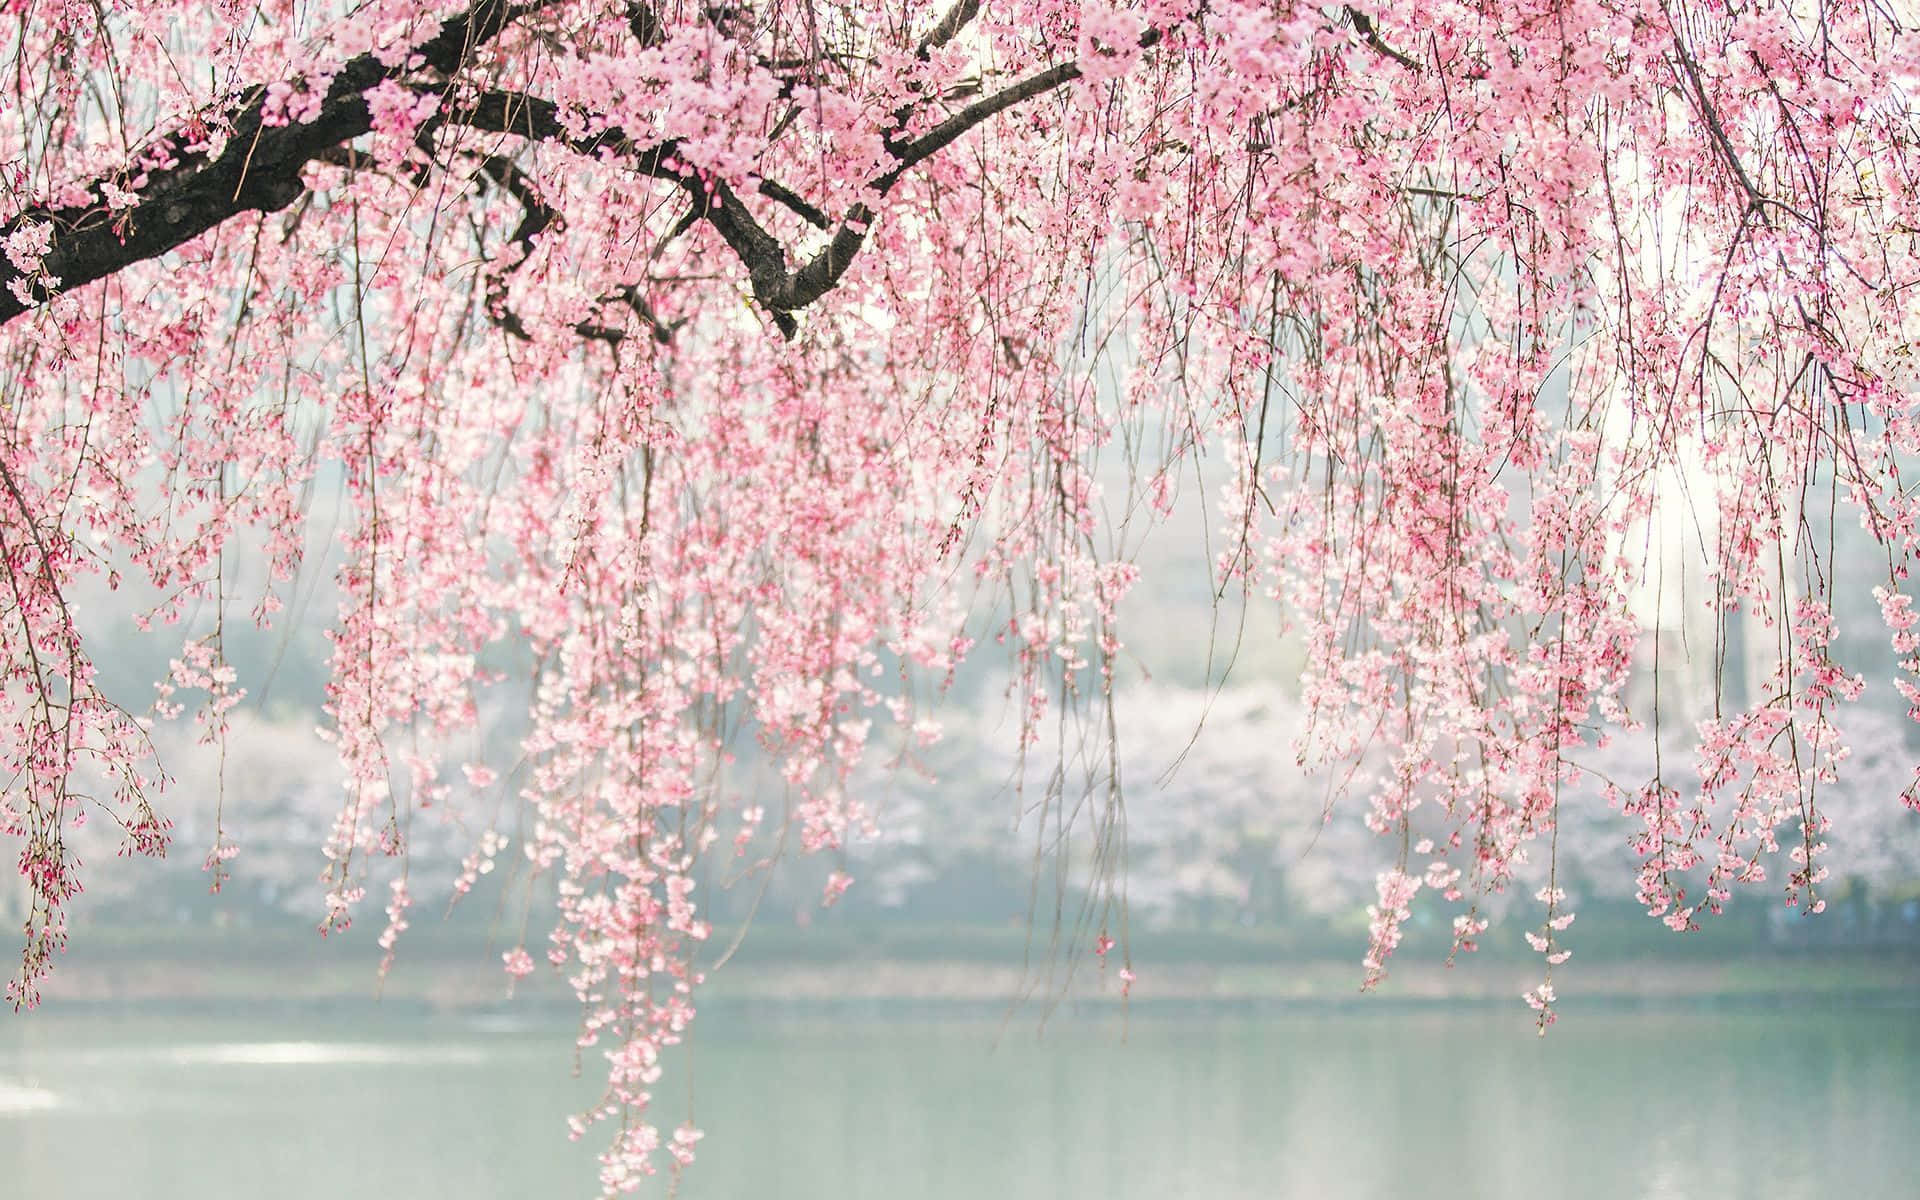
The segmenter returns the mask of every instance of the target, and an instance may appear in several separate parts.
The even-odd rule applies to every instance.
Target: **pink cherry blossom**
[[[1451,917],[1455,952],[1469,951],[1517,884],[1544,976],[1526,996],[1544,1030],[1575,909],[1558,834],[1584,805],[1613,822],[1647,913],[1679,932],[1712,920],[1742,888],[1822,911],[1835,788],[1851,768],[1843,715],[1878,683],[1920,712],[1920,650],[1908,571],[1920,544],[1920,333],[1914,36],[1887,6],[1565,0],[1389,9],[1243,0],[1022,0],[918,6],[661,5],[623,0],[373,0],[352,6],[117,0],[27,7],[4,48],[32,101],[0,106],[0,826],[32,900],[10,1001],[35,1004],[88,876],[71,836],[88,811],[133,855],[165,852],[174,804],[150,730],[177,719],[222,750],[263,664],[236,661],[236,622],[286,623],[331,571],[324,726],[343,781],[313,872],[319,928],[346,928],[372,887],[386,889],[383,954],[404,942],[416,823],[475,830],[456,896],[503,861],[554,898],[541,950],[507,953],[516,976],[545,959],[582,1003],[581,1043],[605,1055],[606,1095],[573,1128],[606,1127],[602,1186],[618,1193],[691,1156],[692,1135],[664,1137],[653,1091],[714,961],[699,867],[760,871],[779,853],[843,852],[890,820],[882,767],[914,769],[969,658],[1004,667],[1008,741],[1048,784],[1019,783],[1096,930],[1125,929],[1127,796],[1149,786],[1114,745],[1146,599],[1171,585],[1280,612],[1301,662],[1298,762],[1336,781],[1314,820],[1371,829],[1383,849],[1361,979],[1377,984],[1421,905]],[[154,697],[110,694],[97,664],[109,622],[143,631],[171,662]],[[213,798],[212,882],[245,836],[242,795],[224,774]],[[1138,551],[1155,530],[1200,542],[1191,580],[1154,578]],[[1847,660],[1863,624],[1888,640],[1893,666]],[[511,704],[512,745],[483,744],[481,714]],[[1645,748],[1619,778],[1595,765],[1613,745]],[[1167,529],[1200,490],[1205,529]]]

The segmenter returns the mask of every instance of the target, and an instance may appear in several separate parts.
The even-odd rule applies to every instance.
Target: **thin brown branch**
[[[876,180],[876,186],[883,192],[889,189],[905,171],[937,153],[966,133],[997,114],[1081,78],[1083,71],[1076,62],[1063,62],[1011,85],[964,108],[916,139],[892,145],[891,150],[899,165]],[[1158,44],[1162,36],[1158,30],[1149,30],[1140,37],[1138,47],[1146,50]]]
[[[760,194],[783,205],[817,228],[825,230],[832,227],[832,220],[826,213],[783,185],[771,180],[762,180],[758,188]]]
[[[1419,62],[1386,42],[1379,32],[1372,18],[1368,15],[1351,6],[1346,6],[1345,11],[1352,23],[1354,29],[1371,49],[1416,73],[1423,70]]]

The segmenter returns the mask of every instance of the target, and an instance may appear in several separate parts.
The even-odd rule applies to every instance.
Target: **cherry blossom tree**
[[[1712,681],[1692,756],[1601,781],[1638,859],[1635,893],[1667,925],[1691,929],[1751,884],[1818,912],[1825,805],[1847,752],[1835,718],[1865,681],[1833,656],[1836,530],[1863,529],[1901,693],[1920,702],[1908,566],[1920,533],[1920,389],[1908,292],[1919,281],[1915,14],[1881,0],[1517,0],[1382,7],[1261,0],[956,0],[948,7],[792,0],[365,0],[359,3],[13,0],[1,42],[11,97],[0,109],[0,782],[0,826],[18,845],[30,901],[14,1003],[33,1003],[81,883],[68,835],[85,818],[116,822],[128,854],[160,854],[170,829],[145,698],[108,693],[93,653],[109,588],[138,585],[145,623],[177,646],[153,717],[189,714],[216,747],[244,694],[234,629],[272,620],[300,585],[316,491],[342,494],[326,720],[346,785],[325,848],[323,930],[345,926],[379,885],[390,935],[407,922],[406,831],[478,791],[530,806],[529,867],[558,880],[547,941],[507,954],[513,973],[551,962],[585,1004],[581,1041],[607,1051],[605,1188],[690,1160],[697,1131],[662,1132],[648,1105],[662,1054],[689,1026],[707,935],[691,871],[776,824],[795,851],[836,847],[878,818],[859,769],[880,753],[904,764],[939,736],[935,699],[982,637],[1011,669],[1009,737],[1032,752],[1038,814],[1080,858],[1097,952],[1124,956],[1125,787],[1111,732],[1139,542],[1185,487],[1211,490],[1204,588],[1281,610],[1305,654],[1303,761],[1328,766],[1395,852],[1379,884],[1365,979],[1381,978],[1412,905],[1440,905],[1466,948],[1527,856],[1548,863],[1535,914],[1543,1023],[1574,918],[1554,877],[1559,807],[1586,778],[1578,751],[1675,713],[1675,655],[1642,618],[1677,591],[1716,631],[1686,669]],[[526,697],[511,749],[473,745],[478,713],[508,693]],[[730,771],[737,736],[778,765],[774,783],[743,790]],[[239,817],[220,807],[206,860],[217,884]],[[1766,651],[1736,679],[1726,667],[1735,629]]]

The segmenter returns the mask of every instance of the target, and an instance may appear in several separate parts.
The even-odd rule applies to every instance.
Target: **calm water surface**
[[[1424,1198],[1898,1198],[1920,1194],[1920,1015],[1831,1009],[1785,1013],[1577,1013],[1539,1040],[1521,1013],[1364,1014],[1189,1025],[1142,1021],[1054,1026],[1037,1039],[1030,1024],[816,1023],[767,1027],[706,1017],[691,1058],[697,1090],[663,1082],[662,1113],[673,1124],[690,1105],[709,1136],[678,1194],[686,1200],[1169,1200]],[[572,1077],[568,1031],[503,1025],[80,1019],[45,1013],[0,1019],[0,1195],[56,1200],[582,1197],[594,1194],[591,1143],[567,1143],[562,1118],[592,1101],[594,1088]]]

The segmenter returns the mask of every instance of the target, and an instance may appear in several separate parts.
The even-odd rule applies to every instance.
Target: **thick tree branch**
[[[265,121],[266,85],[251,86],[224,116],[231,133],[217,158],[196,147],[205,126],[171,134],[150,155],[178,164],[156,172],[131,207],[116,211],[105,202],[109,184],[118,190],[135,171],[95,181],[87,192],[102,199],[79,206],[29,208],[0,226],[0,241],[24,227],[49,226],[50,246],[36,274],[24,275],[11,261],[0,257],[0,325],[52,298],[47,278],[58,279],[57,291],[80,287],[172,250],[244,212],[282,210],[304,191],[300,172],[309,163],[372,129],[364,93],[395,73],[370,52],[348,61],[335,75],[318,117],[311,122],[270,125]],[[436,34],[411,50],[415,61],[449,81],[475,49],[499,36],[513,21],[540,7],[540,0],[518,5],[505,0],[477,0],[468,10],[442,24]]]
[[[747,268],[757,295],[765,288],[773,288],[785,274],[784,253],[776,239],[764,229],[727,185],[673,165],[679,144],[671,140],[646,147],[619,128],[609,128],[587,136],[574,136],[562,125],[558,106],[546,99],[492,89],[481,93],[471,101],[436,116],[434,120],[561,145],[595,159],[610,157],[638,173],[676,183],[691,195],[697,215],[713,225]]]
[[[954,4],[920,42],[916,49],[916,56],[924,61],[932,52],[947,45],[974,19],[980,9],[980,0],[957,0]]]
[[[919,138],[895,144],[890,148],[899,165],[880,177],[878,184],[882,191],[889,190],[907,170],[935,154],[986,120],[1007,109],[1081,78],[1082,72],[1077,63],[1068,62],[1057,65],[980,100],[950,117]]]
[[[636,173],[674,182],[688,193],[693,203],[691,215],[712,225],[746,268],[756,299],[776,315],[785,310],[770,299],[782,295],[789,280],[784,250],[725,183],[673,165],[679,144],[672,140],[645,147],[616,127],[585,136],[572,135],[561,123],[558,105],[542,98],[492,89],[455,108],[437,114],[434,121],[519,136],[531,140],[552,142],[597,159],[610,156]],[[776,323],[788,332],[792,320],[776,316]]]
[[[233,133],[214,159],[190,149],[187,131],[173,135],[167,148],[179,165],[156,174],[132,207],[116,213],[104,202],[69,208],[27,210],[0,228],[0,239],[27,224],[51,225],[52,245],[40,268],[63,289],[80,287],[174,248],[245,211],[279,211],[304,192],[301,173],[306,164],[338,155],[341,147],[372,129],[365,92],[398,73],[367,53],[343,65],[333,80],[319,116],[311,122],[276,126],[265,123],[265,85],[252,87],[226,117]],[[420,130],[424,138],[443,126],[460,126],[554,144],[681,187],[693,202],[687,219],[709,223],[744,265],[756,299],[785,334],[795,329],[791,313],[815,302],[838,284],[862,247],[875,212],[866,204],[856,204],[836,227],[826,213],[775,181],[762,181],[757,190],[821,229],[834,228],[828,244],[797,269],[789,269],[786,251],[727,184],[678,163],[678,143],[641,144],[617,127],[582,136],[569,131],[555,103],[538,97],[493,88],[444,104]],[[870,182],[871,191],[884,195],[911,169],[999,113],[1081,78],[1081,66],[1066,61],[965,106],[916,139],[888,139],[895,166]],[[470,53],[547,0],[480,0],[413,50],[413,71],[429,67],[439,78],[409,85],[424,94],[449,95],[455,77]],[[482,170],[523,204],[524,218],[511,237],[524,253],[560,215],[539,199],[506,158],[485,160]],[[0,324],[47,300],[51,292],[40,276],[23,276],[11,263],[0,261]],[[978,13],[978,0],[959,0],[919,45],[927,52],[949,42]],[[643,4],[628,7],[631,30],[643,44],[659,36],[658,18]],[[1160,42],[1159,31],[1148,31],[1138,43],[1143,50]],[[104,197],[110,177],[89,190]],[[609,332],[595,327],[586,336],[604,337]],[[13,295],[16,281],[27,296]]]
[[[642,47],[650,48],[658,45],[663,40],[664,26],[652,5],[630,1],[626,7],[628,29]]]
[[[964,108],[917,139],[889,146],[898,164],[872,182],[873,189],[883,195],[909,170],[953,143],[957,139],[999,113],[1079,79],[1084,72],[1076,62],[1061,63],[1011,85]],[[776,310],[791,311],[812,304],[839,282],[862,246],[874,214],[866,205],[856,205],[826,247],[791,275],[776,293],[760,296],[761,302]],[[1140,49],[1151,48],[1161,40],[1161,32],[1149,29],[1139,40]]]

